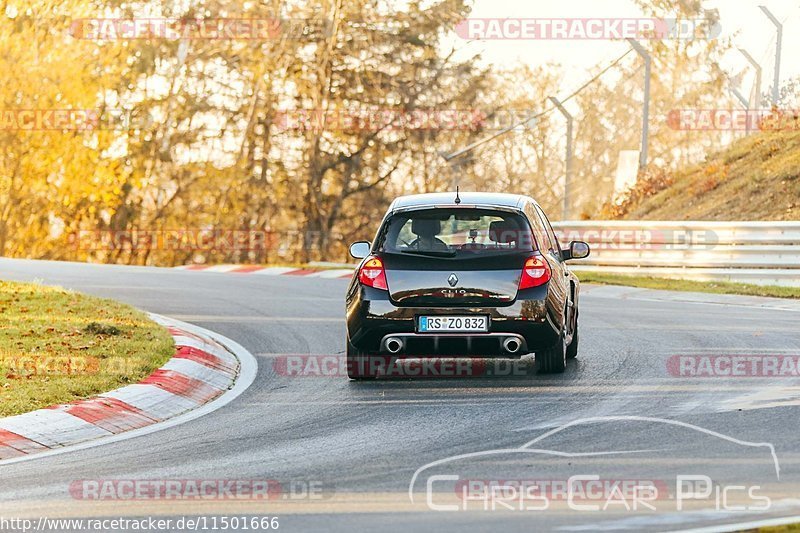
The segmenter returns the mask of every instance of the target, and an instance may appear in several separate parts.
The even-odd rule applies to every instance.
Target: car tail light
[[[519,285],[519,289],[525,289],[539,286],[549,281],[551,277],[551,270],[549,265],[545,259],[540,255],[535,255],[526,259]]]
[[[388,290],[388,287],[384,267],[382,262],[378,257],[370,256],[365,261],[361,268],[360,267],[358,278],[360,283],[378,289]]]

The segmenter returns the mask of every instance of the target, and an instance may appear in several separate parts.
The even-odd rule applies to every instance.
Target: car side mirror
[[[564,260],[577,259],[582,259],[588,257],[590,254],[590,249],[589,245],[585,242],[581,241],[572,241],[568,249],[566,250],[562,250],[562,255]]]
[[[358,241],[351,244],[349,250],[350,255],[354,258],[358,259],[362,259],[366,257],[370,254],[371,248],[371,243],[367,241]]]

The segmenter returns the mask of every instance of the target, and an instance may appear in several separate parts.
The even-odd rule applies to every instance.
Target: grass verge
[[[582,272],[578,270],[576,274],[582,282],[612,285],[619,285],[663,290],[702,292],[706,293],[727,294],[788,298],[800,298],[800,287],[765,286],[727,282],[710,282],[661,278],[590,272]]]
[[[8,416],[87,397],[139,381],[168,360],[174,353],[174,343],[169,333],[142,313],[127,305],[111,300],[94,297],[59,288],[36,284],[0,281],[0,416]]]
[[[779,533],[800,532],[800,523],[782,526],[770,527],[759,528],[758,533]]]
[[[788,122],[794,125],[784,130],[762,131],[740,138],[716,153],[709,153],[703,162],[677,170],[651,167],[644,178],[639,180],[621,205],[607,204],[600,218],[608,216],[633,220],[680,220],[795,221],[800,212],[800,122]]]

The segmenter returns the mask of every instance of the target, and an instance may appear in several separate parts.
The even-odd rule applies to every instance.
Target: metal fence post
[[[755,70],[756,76],[755,80],[756,96],[756,100],[755,105],[756,109],[759,109],[761,105],[761,96],[762,74],[762,69],[760,64],[743,48],[739,48],[740,53],[742,54],[753,67]]]
[[[760,8],[776,27],[776,46],[775,55],[774,78],[772,92],[772,102],[774,106],[778,105],[779,96],[780,74],[781,54],[783,26],[777,19],[768,9],[767,7],[762,5]]]
[[[744,108],[748,114],[750,109],[749,104],[749,100],[743,96],[739,90],[731,84],[729,87],[730,92],[737,98]],[[749,115],[748,119],[745,124],[745,130],[746,134],[750,134],[750,126]]]
[[[572,176],[573,142],[573,117],[556,97],[551,96],[549,99],[561,113],[565,117],[567,126],[566,135],[566,150],[565,173],[564,193],[562,215],[562,220],[568,220],[569,208],[569,195]]]
[[[649,119],[650,82],[651,74],[651,57],[644,47],[634,39],[628,39],[629,43],[645,62],[645,73],[644,86],[643,109],[640,160],[640,168],[646,167],[648,156]]]

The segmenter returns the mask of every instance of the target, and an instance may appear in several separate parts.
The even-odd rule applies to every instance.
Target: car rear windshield
[[[379,251],[391,253],[402,253],[448,257],[466,257],[480,255],[526,252],[534,251],[535,246],[528,223],[520,214],[497,210],[462,208],[453,209],[436,208],[434,209],[417,210],[396,214],[387,221],[379,237]]]

